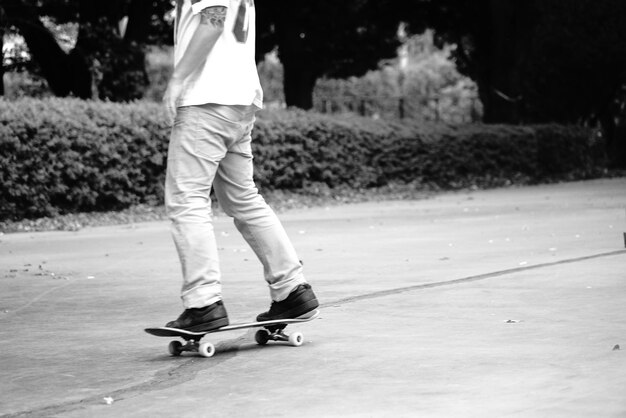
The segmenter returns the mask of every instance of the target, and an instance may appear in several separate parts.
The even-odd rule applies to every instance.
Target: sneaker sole
[[[319,309],[315,308],[314,309],[306,313],[301,315],[294,319],[308,319],[316,315]]]

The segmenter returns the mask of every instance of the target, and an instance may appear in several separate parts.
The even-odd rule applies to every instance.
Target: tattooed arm
[[[206,59],[224,30],[224,24],[227,8],[220,6],[214,6],[203,9],[200,13],[200,23],[192,37],[182,57],[175,68],[163,100],[167,110],[168,115],[172,121],[176,112],[176,103],[182,92],[183,81],[206,60]]]
[[[207,57],[224,30],[224,23],[226,16],[227,7],[217,6],[213,6],[205,9],[200,12],[200,23],[188,45],[181,60],[177,65],[174,72],[173,77],[183,79],[190,75]]]

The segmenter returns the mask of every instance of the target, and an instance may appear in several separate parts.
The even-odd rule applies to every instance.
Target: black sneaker
[[[208,331],[226,326],[229,324],[228,316],[222,301],[218,301],[203,308],[193,308],[187,309],[180,315],[178,319],[167,323],[165,327],[180,329],[193,332],[201,332]]]
[[[272,302],[269,312],[265,312],[257,316],[257,321],[261,322],[279,319],[293,319],[304,316],[320,306],[315,295],[309,284],[301,284],[291,292],[285,300],[278,302]]]

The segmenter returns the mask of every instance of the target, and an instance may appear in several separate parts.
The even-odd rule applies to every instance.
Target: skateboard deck
[[[186,342],[184,344],[177,340],[171,341],[169,345],[169,351],[172,356],[178,356],[183,352],[197,352],[204,357],[212,357],[215,353],[215,348],[213,344],[209,342],[200,342],[201,339],[208,334],[230,331],[248,328],[262,328],[255,333],[255,341],[260,345],[265,345],[269,341],[280,341],[287,342],[293,346],[300,346],[303,342],[303,335],[300,331],[290,334],[283,333],[286,325],[311,321],[319,316],[319,310],[315,310],[306,316],[295,319],[284,319],[268,321],[233,324],[208,331],[194,332],[175,328],[163,327],[146,328],[145,331],[150,334],[161,337],[177,337],[181,338]]]

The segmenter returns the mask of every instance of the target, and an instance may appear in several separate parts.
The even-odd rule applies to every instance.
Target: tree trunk
[[[283,85],[286,105],[308,110],[313,107],[313,89],[317,79],[321,74],[316,57],[316,50],[310,44],[304,32],[307,24],[301,9],[310,10],[312,1],[307,1],[303,6],[300,2],[288,1],[267,1],[261,9],[260,22],[263,26],[263,14],[272,16],[274,29],[272,30],[278,42],[278,56],[283,66]]]
[[[145,54],[140,44],[136,41],[140,34],[133,29],[134,25],[139,23],[137,15],[141,10],[146,15],[150,15],[151,2],[147,2],[143,0],[134,0],[130,11],[125,40],[120,36],[119,27],[119,21],[127,13],[122,0],[115,0],[96,2],[89,0],[80,0],[80,28],[75,50],[79,52],[90,65],[94,85],[90,90],[101,99],[116,101],[127,101],[141,98],[149,82],[145,67]],[[148,7],[147,11],[140,7]]]
[[[313,90],[318,77],[311,68],[309,63],[298,58],[293,59],[283,56],[282,61],[284,69],[284,87],[285,99],[287,106],[292,106],[307,110],[313,108]]]
[[[513,96],[508,95],[513,91],[519,92],[511,83],[511,79],[506,77],[505,70],[496,68],[495,71],[490,70],[477,79],[478,89],[479,96],[483,105],[483,122],[490,124],[504,123],[513,124],[523,123],[523,118],[520,110],[523,98],[519,93]],[[505,90],[503,86],[509,86]]]
[[[524,113],[524,105],[523,64],[529,51],[530,33],[534,25],[534,3],[530,0],[522,2],[515,0],[490,0],[489,8],[490,14],[487,27],[480,30],[476,40],[477,47],[477,63],[475,77],[479,86],[479,94],[484,107],[484,123],[520,123],[527,122]]]
[[[600,123],[605,142],[605,146],[607,161],[609,168],[622,169],[626,169],[626,120],[621,113],[615,114],[615,110],[623,112],[625,110],[617,108],[605,111],[599,118]]]
[[[90,98],[92,95],[85,96],[83,86],[77,85],[77,81],[90,80],[88,68],[63,51],[50,31],[41,23],[34,8],[21,0],[4,0],[6,3],[5,10],[9,23],[17,27],[27,44],[31,55],[41,68],[43,75],[54,95],[64,97],[73,93],[82,98]]]
[[[4,84],[4,60],[3,45],[4,47],[3,38],[3,31],[0,31],[0,96],[4,96],[5,95]],[[0,28],[2,28],[1,25]]]
[[[72,70],[71,91],[74,96],[83,99],[90,99],[94,98],[94,92],[92,88],[93,79],[89,63],[87,59],[80,48],[74,48],[69,55],[69,65]]]
[[[626,169],[626,125],[619,125],[614,129],[614,134],[607,145],[608,147],[609,167],[619,169]]]
[[[136,42],[141,44],[146,42],[150,28],[152,13],[152,0],[131,0],[128,11],[128,21],[126,33],[124,35],[124,40],[128,42]]]

